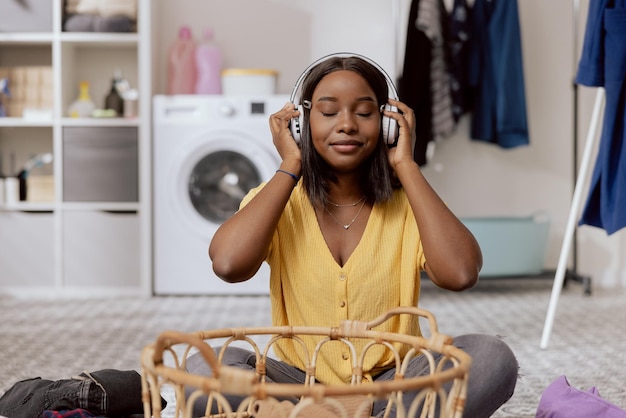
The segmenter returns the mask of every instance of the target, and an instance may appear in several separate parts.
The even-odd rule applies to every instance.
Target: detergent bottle
[[[171,47],[169,53],[168,94],[193,94],[197,78],[196,73],[195,54],[196,46],[191,34],[191,30],[189,26],[182,26],[179,30],[178,37]]]
[[[212,43],[214,33],[212,29],[206,29],[204,32],[203,41],[196,49],[195,59],[197,72],[197,79],[195,89],[195,94],[222,94],[221,81],[221,77],[222,57],[220,49]]]
[[[105,98],[105,104],[104,109],[115,110],[116,116],[121,117],[125,111],[123,107],[124,103],[121,93],[117,88],[118,80],[119,76],[115,75],[111,82],[111,87],[109,92]]]
[[[91,117],[93,112],[95,109],[95,105],[90,96],[89,89],[89,83],[86,81],[81,81],[79,84],[79,95],[77,99],[73,102],[71,104],[68,109],[68,113],[71,118],[84,118]]]

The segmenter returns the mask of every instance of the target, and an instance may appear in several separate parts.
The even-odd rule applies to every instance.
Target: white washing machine
[[[243,283],[231,284],[224,282],[214,274],[208,254],[208,246],[218,227],[237,210],[242,199],[249,190],[273,176],[280,163],[280,158],[273,144],[269,126],[269,116],[278,110],[289,100],[289,96],[278,95],[264,97],[183,95],[185,96],[155,96],[153,102],[153,132],[154,266],[154,293],[158,295],[237,294],[267,294],[269,290],[269,267],[264,263],[255,277]]]

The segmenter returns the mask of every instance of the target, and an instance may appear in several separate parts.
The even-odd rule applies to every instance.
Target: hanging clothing
[[[452,111],[455,122],[459,121],[462,115],[469,111],[471,99],[469,93],[468,81],[469,59],[469,43],[471,35],[471,25],[470,16],[471,10],[468,6],[466,0],[454,0],[452,9],[449,15],[450,33],[450,91],[452,102]]]
[[[450,90],[450,81],[447,60],[447,49],[448,43],[447,32],[448,28],[447,21],[447,14],[442,0],[420,0],[419,5],[419,10],[415,26],[425,34],[429,40],[431,45],[430,80],[433,139],[444,138],[452,134],[456,126],[452,111],[452,100]]]
[[[504,148],[511,148],[529,144],[520,28],[518,15],[517,0],[475,0],[472,10],[472,29],[470,43],[470,84],[474,92],[474,98],[471,128],[471,138],[496,144]]]
[[[626,37],[626,0],[595,0],[590,2],[582,53],[575,83],[595,87],[605,87],[605,106],[603,124],[597,159],[591,179],[589,195],[581,216],[580,225],[586,224],[604,229],[609,235],[626,226]]]
[[[413,0],[410,7],[404,58],[403,71],[398,83],[398,91],[399,99],[413,109],[416,121],[416,141],[414,153],[414,159],[418,165],[422,166],[427,164],[427,151],[429,142],[433,140],[432,129],[432,114],[430,84],[431,50],[431,44],[425,33],[417,28],[415,24],[417,20],[420,0]]]
[[[427,156],[433,140],[451,135],[456,127],[456,121],[453,116],[449,68],[449,23],[443,0],[412,0],[409,14],[403,71],[399,84],[398,92],[400,99],[414,110],[416,117],[416,142],[414,160],[421,166],[427,164]]]

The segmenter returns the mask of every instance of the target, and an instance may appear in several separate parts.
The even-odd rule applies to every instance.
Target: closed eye
[[[338,114],[336,112],[334,113],[321,112],[321,114],[325,117],[332,117]]]

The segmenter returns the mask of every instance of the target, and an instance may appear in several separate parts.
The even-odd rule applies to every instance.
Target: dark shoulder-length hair
[[[387,79],[376,67],[365,60],[355,56],[346,57],[332,57],[313,67],[303,81],[301,99],[311,101],[315,89],[321,80],[327,75],[335,71],[344,70],[353,71],[363,77],[373,90],[379,107],[387,102],[389,95]],[[318,153],[312,144],[309,121],[310,109],[302,107],[304,114],[301,143],[302,159],[302,178],[303,184],[313,204],[325,205],[328,201],[328,195],[330,184],[338,180],[328,165]],[[394,188],[399,188],[400,184],[395,177],[388,161],[387,152],[387,146],[383,140],[381,127],[377,147],[362,167],[361,188],[369,203],[383,202],[390,199]]]

